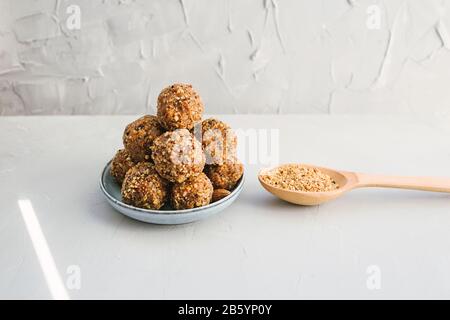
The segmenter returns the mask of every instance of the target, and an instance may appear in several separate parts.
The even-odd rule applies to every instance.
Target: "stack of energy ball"
[[[149,209],[159,209],[167,203],[177,210],[205,206],[230,194],[243,174],[243,164],[236,158],[237,139],[235,134],[228,125],[218,119],[207,119],[202,121],[203,105],[198,93],[189,84],[174,84],[162,90],[157,101],[157,116],[146,115],[127,125],[123,135],[124,149],[118,150],[112,161],[110,173],[121,186],[122,200],[126,203],[137,207]]]

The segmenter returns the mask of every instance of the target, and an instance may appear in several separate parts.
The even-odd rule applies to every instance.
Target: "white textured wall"
[[[450,1],[433,0],[229,0],[0,0],[0,114],[31,114],[142,113],[154,109],[156,97],[161,88],[175,81],[190,82],[200,91],[209,113],[448,113],[450,104]],[[81,8],[81,30],[69,30],[67,26],[67,7],[74,4]],[[373,28],[371,5],[376,5],[381,15],[380,28]]]

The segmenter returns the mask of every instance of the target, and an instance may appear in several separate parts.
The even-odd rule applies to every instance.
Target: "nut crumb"
[[[261,177],[262,181],[272,186],[288,190],[307,192],[323,192],[332,191],[338,189],[339,187],[338,183],[327,174],[317,168],[311,168],[296,164],[289,164],[280,166],[262,174]]]

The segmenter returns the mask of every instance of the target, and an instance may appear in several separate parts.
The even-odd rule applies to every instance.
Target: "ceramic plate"
[[[244,180],[244,176],[239,180],[237,185],[230,195],[214,203],[198,208],[182,210],[175,210],[168,208],[164,208],[157,210],[143,209],[126,204],[122,202],[120,187],[115,180],[110,174],[110,163],[109,161],[103,170],[100,181],[100,187],[108,202],[119,212],[129,217],[143,222],[157,224],[181,224],[188,223],[203,219],[218,213],[226,208],[234,202],[239,195],[243,187]]]

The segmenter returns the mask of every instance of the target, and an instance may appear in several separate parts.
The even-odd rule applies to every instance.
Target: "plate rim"
[[[105,174],[110,174],[106,171],[110,166],[112,159],[106,163],[101,173],[100,180],[100,188],[103,194],[111,201],[115,204],[124,208],[136,211],[141,213],[150,214],[161,216],[184,215],[201,212],[202,211],[219,206],[229,200],[238,195],[243,186],[245,179],[245,169],[236,186],[231,193],[227,196],[215,202],[209,204],[205,206],[190,209],[174,210],[160,210],[146,209],[133,206],[125,203],[117,199],[110,194],[106,189],[104,181]]]

